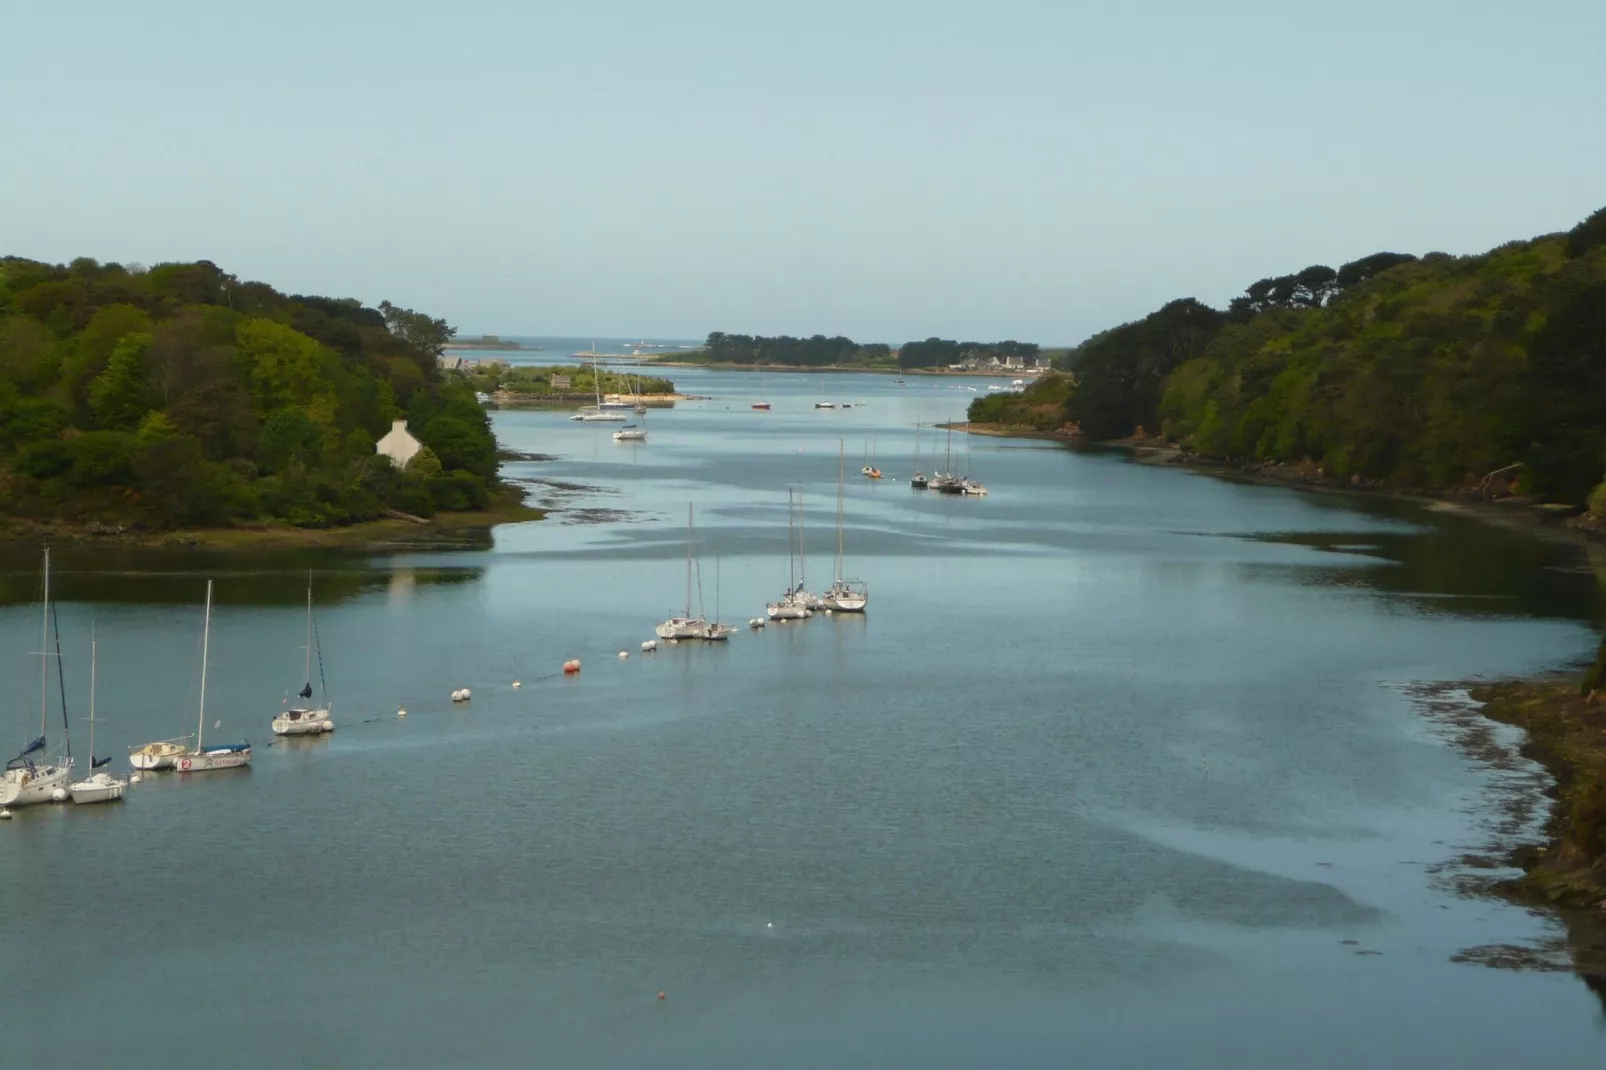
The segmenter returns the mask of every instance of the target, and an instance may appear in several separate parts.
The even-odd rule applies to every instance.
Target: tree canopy
[[[441,375],[436,358],[456,331],[442,320],[384,302],[375,310],[354,299],[282,294],[265,283],[240,280],[210,262],[159,264],[148,270],[81,258],[66,266],[0,257],[0,513],[64,522],[110,522],[156,527],[223,524],[278,518],[309,527],[342,524],[377,517],[391,507],[417,514],[483,505],[497,474],[494,437],[467,381]],[[373,451],[375,442],[403,412],[420,439],[435,446],[436,466],[419,474],[395,470]]]

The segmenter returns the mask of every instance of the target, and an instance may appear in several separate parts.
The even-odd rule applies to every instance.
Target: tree
[[[122,336],[114,347],[104,371],[93,380],[89,388],[89,406],[96,428],[134,430],[150,408],[146,402],[146,351],[151,341],[150,334],[133,333]]]
[[[448,325],[444,319],[432,318],[424,314],[394,305],[387,301],[381,301],[379,309],[390,332],[433,360],[438,359],[442,355],[445,346],[457,333],[456,328]]]
[[[281,473],[295,463],[307,469],[317,469],[323,460],[324,436],[322,429],[300,409],[288,406],[273,411],[263,425],[258,446],[259,460],[269,472]]]
[[[495,441],[488,434],[456,416],[442,415],[430,420],[419,435],[420,441],[434,451],[446,471],[462,470],[487,479],[495,470]]]
[[[329,352],[317,342],[287,326],[265,319],[252,319],[241,323],[236,332],[237,347],[242,357],[248,364],[258,411],[264,413],[286,406],[301,406],[318,423],[330,423],[334,414],[334,401],[327,376],[331,362]]]
[[[1606,243],[1606,206],[1594,212],[1570,231],[1566,247],[1567,255],[1571,257],[1580,257],[1590,250]]]

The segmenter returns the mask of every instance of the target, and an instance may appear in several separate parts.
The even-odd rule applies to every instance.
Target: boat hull
[[[700,619],[686,618],[673,618],[662,623],[655,628],[655,633],[662,639],[691,639],[700,638],[702,633],[708,626],[706,621]]]
[[[248,765],[252,756],[250,749],[239,751],[224,751],[195,753],[187,754],[177,759],[174,767],[181,772],[201,772],[237,768]]]
[[[276,716],[272,722],[272,730],[275,735],[283,736],[294,735],[316,735],[334,730],[327,709],[316,709],[312,710],[294,709]]]
[[[52,802],[56,791],[65,790],[71,775],[72,764],[70,760],[60,764],[37,766],[33,769],[7,769],[0,778],[0,807],[13,807]]]
[[[70,785],[68,790],[74,804],[88,804],[117,801],[121,799],[128,785],[127,781],[110,777],[103,773],[98,773],[88,780]]]
[[[156,771],[172,769],[176,758],[186,753],[187,748],[183,745],[172,742],[159,742],[145,745],[130,752],[130,762],[133,768],[142,771]]]
[[[805,606],[792,603],[777,603],[767,606],[766,612],[769,619],[778,621],[804,619],[811,615],[811,611]]]

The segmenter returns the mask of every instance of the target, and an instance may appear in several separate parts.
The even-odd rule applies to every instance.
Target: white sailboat
[[[306,645],[305,684],[297,697],[308,704],[285,709],[272,720],[271,727],[274,735],[314,735],[333,731],[334,725],[330,717],[331,710],[323,678],[321,655],[321,646],[319,651],[320,685],[323,701],[316,705],[311,704],[313,690],[310,678],[312,654],[316,640],[313,624],[311,579],[309,573],[307,591],[306,614]]]
[[[716,556],[716,610],[714,620],[706,625],[698,637],[706,641],[727,641],[735,630],[734,626],[723,623],[719,620],[720,612],[720,593],[719,562]],[[699,612],[702,611],[702,595],[699,566],[698,570],[699,580],[698,586],[699,600]]]
[[[686,567],[686,599],[683,615],[670,617],[656,626],[655,632],[661,639],[701,639],[709,625],[706,619],[700,616],[691,616],[694,517],[693,506],[688,504],[688,529]]]
[[[629,409],[629,405],[604,405],[600,386],[600,373],[597,363],[593,359],[593,371],[595,403],[570,417],[571,421],[592,422],[624,422],[628,419],[623,413],[615,410],[620,408]]]
[[[73,763],[70,753],[70,742],[64,737],[64,752],[53,761],[42,759],[47,747],[47,730],[49,687],[50,587],[50,557],[48,546],[44,552],[43,577],[43,618],[41,648],[41,734],[8,762],[0,776],[0,808],[64,800],[67,796],[66,787],[70,779]],[[33,755],[42,756],[37,762]]]
[[[128,780],[116,778],[105,772],[93,771],[111,762],[113,758],[98,759],[94,756],[95,742],[95,721],[98,650],[92,631],[91,654],[91,676],[89,706],[89,741],[92,775],[86,780],[71,784],[68,789],[72,800],[75,804],[87,804],[120,800],[128,785]]]
[[[174,766],[181,772],[195,772],[242,767],[250,762],[253,753],[249,741],[208,748],[204,746],[204,733],[206,682],[209,652],[210,615],[213,584],[208,580],[204,624],[198,725],[194,747],[175,757]]]
[[[797,575],[796,566],[797,559],[794,555],[794,541],[801,543],[801,539],[793,540],[796,533],[795,521],[797,510],[793,491],[789,488],[788,515],[788,542],[789,582],[783,597],[765,606],[768,619],[777,621],[805,619],[813,615],[813,596],[809,595],[801,578]]]
[[[843,502],[845,474],[845,461],[842,444],[839,438],[839,483],[837,507],[837,549],[834,582],[821,599],[826,607],[836,612],[863,613],[867,607],[868,597],[867,584],[860,580],[847,579],[844,574],[844,547]]]

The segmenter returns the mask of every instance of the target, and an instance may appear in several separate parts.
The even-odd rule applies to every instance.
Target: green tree
[[[496,469],[494,438],[457,416],[441,415],[430,420],[419,436],[420,440],[436,454],[445,471],[462,470],[487,479]]]
[[[258,411],[264,414],[286,406],[299,406],[317,423],[330,424],[334,415],[333,392],[328,377],[332,357],[322,345],[291,328],[267,319],[251,319],[240,324],[236,334],[238,351],[248,364]]]
[[[151,335],[135,333],[122,336],[113,349],[105,369],[91,382],[89,390],[89,406],[95,424],[98,428],[131,430],[137,427],[149,408],[146,399],[146,369],[145,354],[151,340]]]
[[[379,308],[391,333],[434,361],[442,355],[445,345],[455,337],[457,330],[442,319],[435,318],[382,301]]]
[[[324,431],[300,409],[287,405],[271,413],[263,425],[258,446],[259,460],[269,472],[280,473],[295,465],[314,470],[322,464],[324,445]]]

